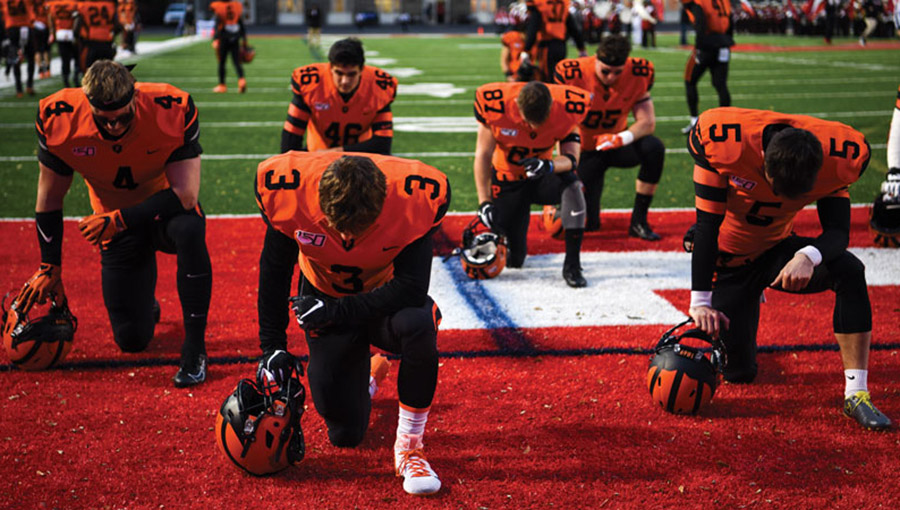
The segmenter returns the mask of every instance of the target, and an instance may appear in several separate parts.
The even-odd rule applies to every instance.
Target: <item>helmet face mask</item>
[[[476,218],[464,229],[462,237],[462,246],[454,250],[452,255],[459,255],[463,269],[469,278],[477,280],[494,278],[500,274],[506,265],[507,247],[505,238],[484,228],[480,221]]]
[[[664,333],[651,355],[647,377],[647,384],[652,400],[666,411],[675,414],[696,414],[711,401],[716,389],[719,377],[726,363],[725,348],[721,340],[713,338],[698,329],[691,329],[679,335],[672,334],[676,329],[688,323],[690,319]],[[692,338],[710,344],[712,349],[708,356],[702,349],[684,344],[683,339]]]
[[[900,198],[879,194],[869,211],[869,230],[875,245],[890,248],[900,248]]]
[[[77,319],[68,308],[65,296],[51,295],[49,308],[46,314],[32,319],[26,314],[20,314],[14,302],[9,310],[5,309],[5,296],[1,305],[2,311],[2,338],[3,346],[10,360],[19,368],[30,371],[43,370],[51,367],[63,361],[71,350],[75,333],[77,329]],[[36,308],[31,309],[33,315]]]

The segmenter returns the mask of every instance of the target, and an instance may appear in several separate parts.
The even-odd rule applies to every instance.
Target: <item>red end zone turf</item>
[[[278,506],[305,508],[808,508],[893,508],[900,497],[897,433],[869,434],[841,415],[841,367],[838,353],[796,351],[760,354],[760,379],[751,386],[721,385],[707,413],[697,418],[674,417],[654,408],[644,385],[647,354],[571,355],[605,348],[648,349],[666,328],[662,326],[539,328],[517,331],[539,355],[512,357],[498,351],[493,331],[448,329],[439,336],[442,361],[439,386],[426,438],[428,456],[445,485],[437,497],[424,501],[405,495],[391,468],[390,448],[396,425],[396,363],[374,406],[370,430],[361,447],[347,451],[330,446],[311,400],[303,420],[309,452],[302,465],[270,478],[256,479],[231,466],[216,449],[212,428],[218,408],[239,378],[253,375],[252,363],[212,363],[208,383],[190,392],[170,387],[182,336],[172,256],[160,255],[158,296],[164,315],[148,351],[134,356],[119,353],[112,340],[99,286],[99,256],[67,221],[63,277],[80,325],[69,361],[80,368],[28,373],[15,370],[0,372],[0,508],[78,507],[183,508]],[[212,359],[258,356],[255,318],[257,263],[264,228],[259,218],[209,220],[208,240],[215,276],[207,347]],[[769,291],[758,342],[763,346],[831,346],[831,293],[800,297]],[[651,213],[650,222],[665,239],[653,245],[625,236],[628,214],[604,213],[604,231],[586,236],[586,251],[681,250],[681,236],[694,217],[691,212]],[[32,222],[0,222],[2,289],[16,290],[37,267],[38,257]],[[869,381],[875,402],[893,419],[900,419],[900,355],[896,349],[873,351]],[[876,344],[900,343],[900,293],[896,286],[871,287]],[[442,253],[453,247],[470,216],[449,216],[436,245]],[[544,237],[534,224],[530,241],[531,253],[558,253],[563,243]],[[867,246],[864,209],[853,209],[852,246]],[[686,289],[656,291],[681,311],[690,297]],[[797,229],[815,235],[815,211],[803,211]],[[293,324],[290,331],[291,348],[300,355],[307,351]],[[163,360],[167,366],[136,366]],[[86,362],[97,362],[101,368],[84,368]]]

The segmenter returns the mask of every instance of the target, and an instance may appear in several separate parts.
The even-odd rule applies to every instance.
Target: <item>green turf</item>
[[[874,149],[870,168],[851,192],[855,203],[871,202],[886,169],[884,146],[900,73],[897,50],[827,50],[819,40],[796,37],[738,35],[738,43],[774,46],[809,46],[811,51],[735,52],[728,81],[735,106],[770,109],[793,113],[816,114],[852,125],[867,136]],[[278,151],[281,127],[290,98],[289,81],[291,69],[317,60],[297,37],[250,38],[257,50],[256,60],[247,67],[249,93],[238,95],[233,67],[228,69],[229,94],[210,93],[216,82],[215,60],[207,42],[139,60],[135,73],[140,81],[167,81],[192,93],[201,115],[201,141],[206,156],[214,158],[229,155],[270,155]],[[472,117],[471,94],[478,85],[500,79],[498,37],[363,38],[370,59],[396,59],[382,68],[416,68],[422,74],[400,79],[400,84],[446,83],[465,90],[447,99],[401,93],[392,108],[396,117]],[[636,49],[633,55],[653,60],[658,75],[652,92],[658,120],[656,133],[670,150],[654,207],[688,207],[692,206],[691,160],[684,150],[685,139],[679,130],[688,122],[682,75],[688,52],[676,46],[677,35],[663,34],[657,50]],[[0,93],[0,178],[4,184],[0,196],[0,217],[26,217],[32,215],[38,164],[22,158],[34,157],[36,144],[32,126],[36,110],[36,98],[17,99],[7,89]],[[256,212],[250,182],[259,159],[204,159],[201,199],[208,214]],[[475,133],[414,133],[397,131],[393,145],[395,154],[472,153],[475,142]],[[423,156],[419,158],[449,174],[453,187],[453,211],[473,210],[477,207],[472,176],[472,156]],[[628,208],[633,202],[635,168],[610,172],[603,198],[604,207]],[[66,201],[66,215],[89,213],[84,185],[78,178]],[[701,110],[718,105],[707,75],[700,84]],[[38,83],[39,95],[51,94],[60,83],[55,79]],[[217,125],[237,121],[265,124],[245,127]],[[853,41],[835,40],[836,45]]]

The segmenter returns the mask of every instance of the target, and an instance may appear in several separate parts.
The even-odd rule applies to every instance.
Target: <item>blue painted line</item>
[[[489,294],[480,281],[470,279],[465,273],[458,259],[454,257],[443,263],[446,267],[449,263],[449,271],[455,287],[459,294],[463,296],[468,306],[483,323],[497,346],[500,353],[529,355],[536,351],[525,334],[503,310],[494,298]]]

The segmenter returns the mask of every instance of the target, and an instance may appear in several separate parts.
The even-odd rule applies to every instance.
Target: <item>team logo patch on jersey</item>
[[[508,128],[501,128],[501,135],[506,136],[513,137],[517,136],[518,132],[516,129]]]
[[[320,247],[324,245],[326,237],[324,234],[307,232],[298,229],[295,233],[295,237],[301,245],[307,245],[316,247]]]
[[[80,147],[75,147],[71,150],[75,156],[94,156],[96,152],[96,148],[93,146],[84,146]]]
[[[324,111],[329,109],[331,104],[327,103],[314,103],[313,106],[317,111]]]
[[[731,176],[730,178],[731,182],[737,186],[737,187],[748,191],[754,189],[757,184],[756,182],[736,176]]]

